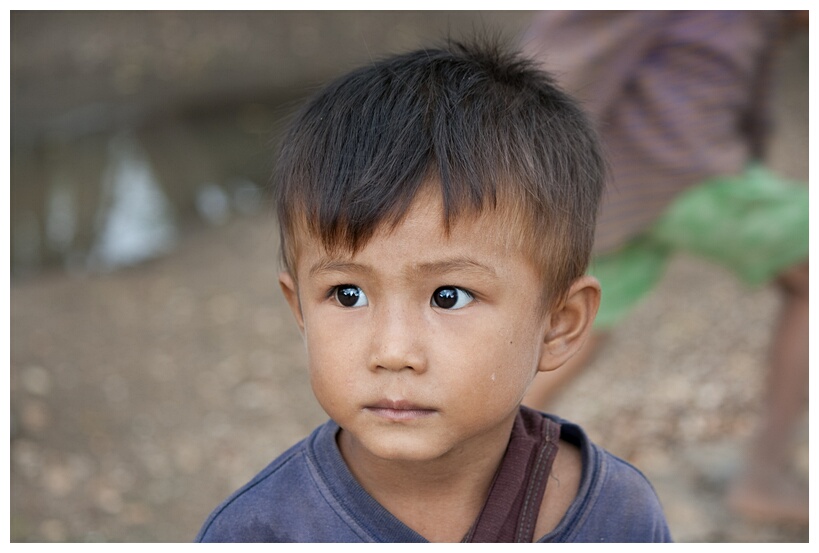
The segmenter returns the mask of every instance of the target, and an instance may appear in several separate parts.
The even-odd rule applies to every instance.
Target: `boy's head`
[[[276,175],[279,213],[286,270],[280,274],[281,287],[305,338],[312,388],[321,406],[340,425],[339,448],[353,472],[375,459],[409,461],[451,460],[456,467],[469,459],[492,458],[506,447],[513,418],[524,394],[537,372],[557,369],[583,344],[599,303],[599,284],[585,273],[602,179],[602,163],[592,134],[578,108],[527,62],[496,49],[453,45],[443,50],[422,51],[376,63],[335,81],[305,107],[285,139]]]
[[[603,184],[604,164],[593,132],[579,107],[531,62],[494,44],[481,46],[450,43],[444,48],[418,51],[385,59],[343,76],[316,95],[297,116],[283,142],[274,177],[285,269],[297,279],[296,263],[305,239],[314,238],[326,251],[356,253],[381,229],[399,225],[422,189],[432,188],[440,195],[444,228],[448,229],[461,218],[472,218],[493,211],[502,218],[504,239],[534,261],[542,281],[541,304],[547,309],[560,302],[576,279],[585,273],[592,245],[596,215]]]

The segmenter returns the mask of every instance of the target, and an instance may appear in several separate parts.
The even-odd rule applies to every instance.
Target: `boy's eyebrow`
[[[491,267],[473,259],[465,257],[457,257],[459,258],[448,259],[434,262],[422,263],[416,264],[413,268],[413,272],[424,274],[435,274],[467,270],[473,271],[475,270],[487,273],[492,276],[496,276],[496,271]]]
[[[310,277],[312,277],[321,272],[355,272],[369,274],[373,272],[371,268],[365,265],[348,261],[335,260],[331,259],[323,259],[314,264],[308,271]]]

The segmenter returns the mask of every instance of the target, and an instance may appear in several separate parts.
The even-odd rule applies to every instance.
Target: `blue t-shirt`
[[[335,439],[339,428],[333,421],[329,421],[283,454],[220,505],[208,518],[197,536],[200,542],[426,542],[424,538],[395,517],[366,492],[353,477],[342,458]],[[561,439],[577,445],[582,451],[583,470],[578,495],[557,527],[537,542],[669,542],[671,538],[659,500],[647,479],[633,466],[591,443],[579,427],[551,415],[544,415],[561,424]]]

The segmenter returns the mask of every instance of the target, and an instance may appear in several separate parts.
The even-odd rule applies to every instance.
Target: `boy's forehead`
[[[522,237],[529,235],[528,230],[522,228],[524,217],[508,206],[486,207],[482,209],[465,209],[454,215],[447,224],[440,189],[436,186],[425,186],[413,200],[410,207],[396,223],[382,221],[369,238],[355,251],[342,245],[331,247],[305,224],[297,225],[294,238],[297,260],[309,258],[314,263],[320,258],[326,261],[345,261],[354,259],[363,251],[370,249],[387,248],[401,246],[415,257],[434,250],[457,249],[462,255],[477,254],[506,256],[523,253]]]

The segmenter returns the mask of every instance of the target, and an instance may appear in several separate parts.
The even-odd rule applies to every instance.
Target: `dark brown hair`
[[[492,41],[483,44],[451,42],[438,49],[420,50],[383,59],[342,76],[315,95],[297,114],[284,139],[273,176],[281,234],[283,265],[295,276],[298,231],[313,233],[330,252],[340,248],[355,254],[381,225],[398,225],[422,186],[433,182],[440,188],[446,229],[461,215],[497,208],[514,215],[514,230],[521,247],[536,261],[544,279],[544,297],[549,304],[558,300],[587,268],[605,170],[597,140],[584,114],[572,99],[556,87],[550,76],[535,67],[534,63]]]

